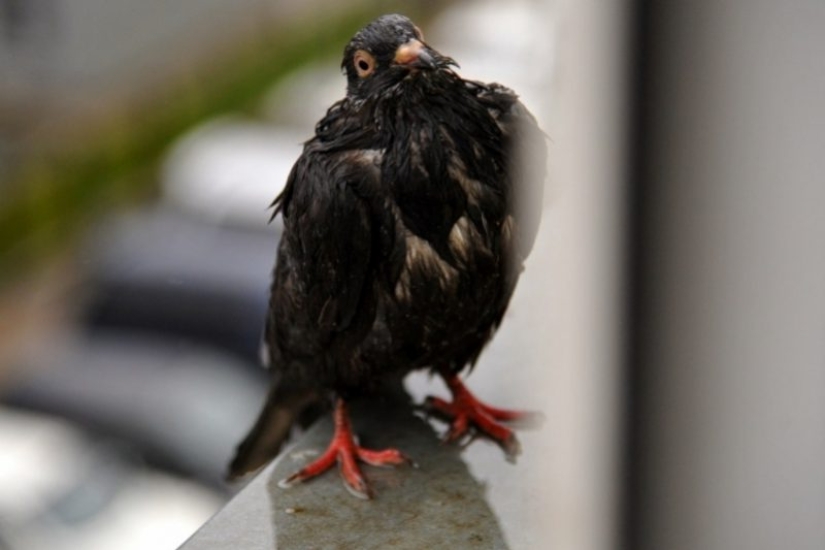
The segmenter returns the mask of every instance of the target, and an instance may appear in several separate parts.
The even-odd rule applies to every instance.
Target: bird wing
[[[335,336],[359,328],[368,314],[364,298],[370,292],[376,257],[373,221],[368,195],[378,178],[378,169],[368,150],[327,152],[314,142],[310,142],[293,168],[283,194],[276,202],[276,207],[284,215],[284,229],[272,288],[271,321],[276,327],[267,335],[270,345],[280,346],[282,352],[316,355]]]
[[[307,412],[318,413],[313,407],[322,399],[324,380],[330,374],[326,365],[350,361],[357,343],[369,330],[375,314],[370,298],[375,256],[371,208],[363,195],[374,182],[376,169],[368,151],[342,151],[331,153],[321,150],[316,142],[310,142],[293,168],[284,190],[274,203],[276,210],[284,215],[284,232],[280,242],[264,336],[272,377],[270,395],[254,426],[238,447],[229,471],[230,479],[258,469],[276,455],[294,422],[308,420]]]
[[[516,253],[520,262],[530,254],[536,237],[541,216],[547,159],[547,136],[539,127],[535,118],[519,99],[517,94],[505,86],[495,83],[488,84],[472,81],[466,81],[468,88],[488,110],[498,125],[501,132],[507,154],[507,163],[508,213],[515,216],[518,221],[515,239]]]

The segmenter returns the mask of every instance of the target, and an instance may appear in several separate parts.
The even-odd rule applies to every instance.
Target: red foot
[[[533,418],[537,415],[531,412],[499,409],[488,405],[478,400],[466,387],[457,375],[442,375],[453,396],[453,402],[448,402],[437,397],[428,397],[424,405],[434,412],[452,419],[452,424],[445,437],[445,441],[455,441],[469,434],[471,424],[497,442],[504,450],[509,460],[513,460],[520,452],[520,445],[513,431],[498,421],[504,421],[525,420]]]
[[[372,497],[372,491],[363,476],[357,464],[358,460],[374,466],[390,466],[413,463],[408,457],[396,449],[372,450],[358,446],[355,441],[345,402],[341,399],[337,399],[334,415],[335,432],[329,446],[322,456],[294,474],[279,482],[279,486],[286,488],[294,484],[314,477],[328,470],[338,461],[340,468],[340,472],[345,485],[350,492],[358,497],[367,499]]]

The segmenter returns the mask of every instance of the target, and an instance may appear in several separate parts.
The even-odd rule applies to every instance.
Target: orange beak
[[[434,68],[435,66],[433,57],[424,43],[416,39],[412,39],[406,43],[401,45],[396,51],[394,58],[394,64],[418,68]]]

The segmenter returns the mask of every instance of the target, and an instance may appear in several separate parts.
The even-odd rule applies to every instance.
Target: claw
[[[511,463],[515,463],[517,458],[521,453],[521,445],[517,438],[516,438],[515,434],[511,434],[510,438],[502,442],[501,445],[505,453],[506,460]]]

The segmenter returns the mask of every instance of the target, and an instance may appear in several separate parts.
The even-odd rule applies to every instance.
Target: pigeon
[[[344,50],[342,69],[347,79],[346,96],[329,108],[289,174],[285,187],[273,203],[274,217],[281,214],[284,227],[277,254],[264,333],[265,361],[271,370],[271,387],[261,414],[231,461],[228,478],[235,479],[258,470],[276,455],[295,424],[316,418],[325,403],[333,409],[334,433],[330,446],[315,460],[280,483],[285,487],[318,476],[338,463],[344,485],[359,498],[374,496],[358,464],[403,465],[412,461],[398,449],[371,449],[360,446],[349,416],[348,404],[354,399],[381,391],[382,381],[424,368],[443,378],[454,399],[427,398],[426,409],[451,422],[445,439],[455,441],[479,432],[493,439],[512,457],[520,451],[518,440],[505,422],[523,418],[528,412],[497,409],[478,400],[465,385],[459,374],[472,367],[502,321],[525,261],[533,246],[539,224],[547,153],[546,136],[516,94],[505,86],[462,79],[457,73],[457,63],[425,43],[421,30],[404,15],[382,15],[355,34]]]

